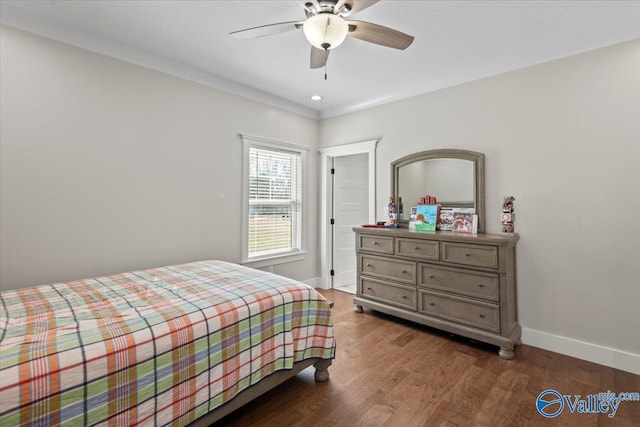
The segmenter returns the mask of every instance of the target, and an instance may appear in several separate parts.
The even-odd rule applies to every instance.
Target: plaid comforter
[[[291,368],[294,362],[309,358],[334,359],[335,347],[329,303],[311,287],[293,280],[221,261],[206,261],[0,293],[0,426],[37,425],[185,425],[228,401],[240,392],[278,370]]]

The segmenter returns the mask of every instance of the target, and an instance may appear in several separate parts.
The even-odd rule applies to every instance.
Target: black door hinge
[[[335,174],[335,168],[331,168],[331,173],[332,175]]]
[[[335,224],[334,218],[331,218],[330,220],[330,224],[333,225]]]
[[[330,275],[333,276],[335,275],[335,272],[332,268],[330,271]]]

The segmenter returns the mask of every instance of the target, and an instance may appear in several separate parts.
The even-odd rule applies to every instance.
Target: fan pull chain
[[[324,80],[327,81],[327,76],[328,72],[327,72],[328,54],[328,50],[325,50],[325,62],[324,66],[325,70],[324,75]]]
[[[327,16],[327,20],[325,28],[325,33],[324,37],[325,43],[321,44],[324,49],[325,53],[325,65],[325,71],[324,76],[325,82],[327,79],[327,71],[328,53],[328,49],[332,46],[328,43],[326,43],[326,36],[330,22],[330,20],[329,16]]]

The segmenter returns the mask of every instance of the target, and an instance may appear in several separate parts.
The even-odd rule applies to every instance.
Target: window
[[[301,259],[303,255],[302,236],[302,169],[304,165],[305,148],[243,135],[245,171],[243,231],[243,262],[251,264],[256,267]]]

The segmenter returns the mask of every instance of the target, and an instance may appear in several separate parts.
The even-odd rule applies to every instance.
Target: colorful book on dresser
[[[477,215],[475,215],[475,208],[454,208],[452,211],[453,226],[452,231],[462,233],[477,233]]]
[[[436,225],[438,221],[440,205],[436,204],[430,205],[418,205],[416,211],[416,218],[413,229],[417,230],[430,231],[436,231]]]
[[[436,225],[436,230],[447,231],[452,231],[454,223],[453,214],[453,208],[449,208],[441,207],[440,210],[438,221]]]

